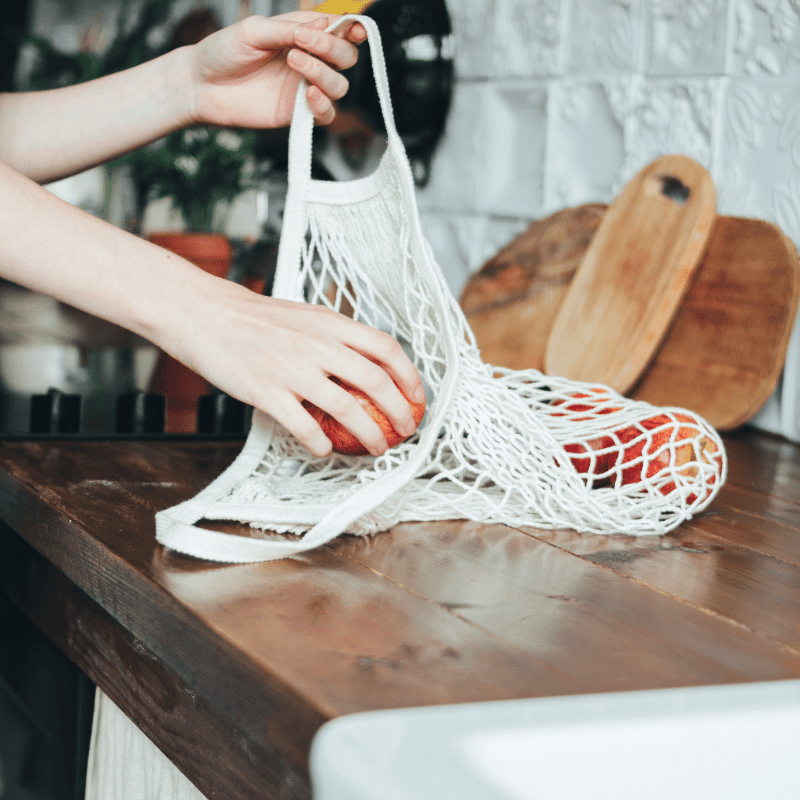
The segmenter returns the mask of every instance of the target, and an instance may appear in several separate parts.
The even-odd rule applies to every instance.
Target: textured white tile
[[[488,77],[492,72],[494,45],[491,34],[495,0],[448,0],[447,4],[453,30],[455,43],[455,71],[458,78]]]
[[[776,221],[796,243],[800,243],[800,43],[800,0],[449,0],[457,35],[459,76],[489,80],[461,86],[444,147],[434,163],[435,184],[421,197],[428,210],[429,231],[451,287],[456,295],[467,276],[524,227],[522,220],[590,200],[612,200],[636,172],[659,155],[678,152],[691,156],[710,169],[717,188],[719,212]],[[761,426],[800,440],[800,328],[793,337],[782,384],[756,420]]]
[[[488,142],[484,177],[485,201],[479,208],[493,213],[534,217],[541,213],[544,197],[545,146],[547,117],[547,86],[541,83],[527,82],[523,84],[494,83],[485,98]]]
[[[567,42],[568,51],[567,74],[572,75],[588,74],[592,75],[636,72],[642,70],[645,38],[644,21],[645,0],[573,0],[571,10]]]
[[[773,393],[752,420],[752,424],[760,428],[777,434],[781,434],[781,392],[779,387]]]
[[[430,245],[448,287],[454,296],[458,297],[477,259],[482,233],[486,221],[482,218],[472,215],[466,215],[431,213],[422,213],[420,219],[424,236]]]
[[[795,0],[733,0],[735,7],[729,69],[731,74],[745,75],[800,76],[800,4]]]
[[[720,213],[758,218],[777,223],[795,243],[800,243],[800,85],[795,81],[780,79],[756,79],[732,81],[725,96],[720,156],[714,175],[718,193],[718,209]]]
[[[616,177],[621,171],[624,161],[624,126],[614,113],[606,87],[599,83],[573,81],[560,81],[552,87],[547,145],[546,208],[547,213],[586,202],[607,202],[611,200]]]
[[[723,75],[726,65],[728,41],[729,0],[650,0],[650,48],[649,70],[652,75]]]
[[[496,255],[498,251],[506,245],[530,224],[533,218],[502,219],[488,218],[481,221],[481,224],[476,226],[476,237],[468,264],[468,270],[470,274],[478,270],[488,260]]]
[[[616,118],[624,125],[625,161],[614,187],[615,195],[635,173],[660,155],[679,152],[691,157],[711,171],[714,160],[714,148],[718,135],[719,117],[725,82],[722,78],[643,82],[638,79],[622,80],[609,87],[609,93]]]
[[[485,175],[488,145],[485,121],[484,105],[486,84],[468,82],[456,84],[451,108],[444,137],[433,158],[430,180],[427,187],[417,193],[419,208],[443,210],[473,211],[482,206],[485,189]]]
[[[423,232],[431,247],[447,284],[454,296],[459,296],[469,275],[476,271],[529,224],[529,219],[496,219],[479,215],[444,214],[431,212],[420,215]]]
[[[559,74],[563,71],[565,28],[565,0],[495,0],[494,37],[495,75],[500,76],[545,76]]]

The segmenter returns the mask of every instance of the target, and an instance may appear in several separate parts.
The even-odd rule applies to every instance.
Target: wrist
[[[169,85],[166,93],[169,103],[167,109],[171,117],[169,128],[175,130],[200,124],[199,115],[197,109],[197,78],[194,66],[192,46],[184,46],[171,51],[163,56],[164,62],[163,67],[165,76]]]

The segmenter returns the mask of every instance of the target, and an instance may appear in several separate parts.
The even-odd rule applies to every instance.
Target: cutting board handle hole
[[[660,176],[661,182],[661,193],[679,205],[684,205],[691,193],[690,188],[684,184],[681,180],[673,176],[666,175]]]

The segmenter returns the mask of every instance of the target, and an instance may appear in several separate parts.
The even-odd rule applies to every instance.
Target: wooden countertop
[[[208,796],[230,798],[309,798],[308,755],[313,735],[326,720],[353,712],[404,706],[795,678],[800,674],[800,446],[747,429],[726,437],[730,466],[729,481],[707,513],[663,537],[607,537],[460,522],[404,524],[368,540],[344,536],[317,551],[285,561],[243,565],[212,564],[168,552],[155,543],[154,512],[192,496],[218,475],[241,450],[241,442],[4,441],[0,446],[0,586],[115,701]]]

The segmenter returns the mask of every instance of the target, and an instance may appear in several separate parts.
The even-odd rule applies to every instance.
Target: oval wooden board
[[[596,380],[624,394],[640,377],[661,342],[685,294],[705,248],[715,215],[716,198],[713,181],[703,166],[683,155],[670,155],[654,160],[630,181],[609,208],[581,262],[554,323],[545,354],[545,372],[577,380]]]
[[[775,388],[783,365],[800,297],[800,267],[796,248],[777,226],[757,220],[719,216],[715,219],[707,248],[671,327],[641,380],[628,394],[656,405],[674,405],[695,411],[720,430],[729,430],[744,424],[759,410]],[[552,326],[583,255],[602,220],[606,206],[593,204],[565,210],[533,223],[471,277],[459,299],[486,362],[514,369],[543,369],[544,355]]]
[[[660,349],[642,378],[629,394],[656,405],[677,405],[697,411],[720,430],[729,430],[744,424],[756,414],[772,393],[780,377],[796,316],[800,294],[800,263],[795,245],[777,226],[760,220],[719,216],[715,221],[708,247],[679,311]]]

